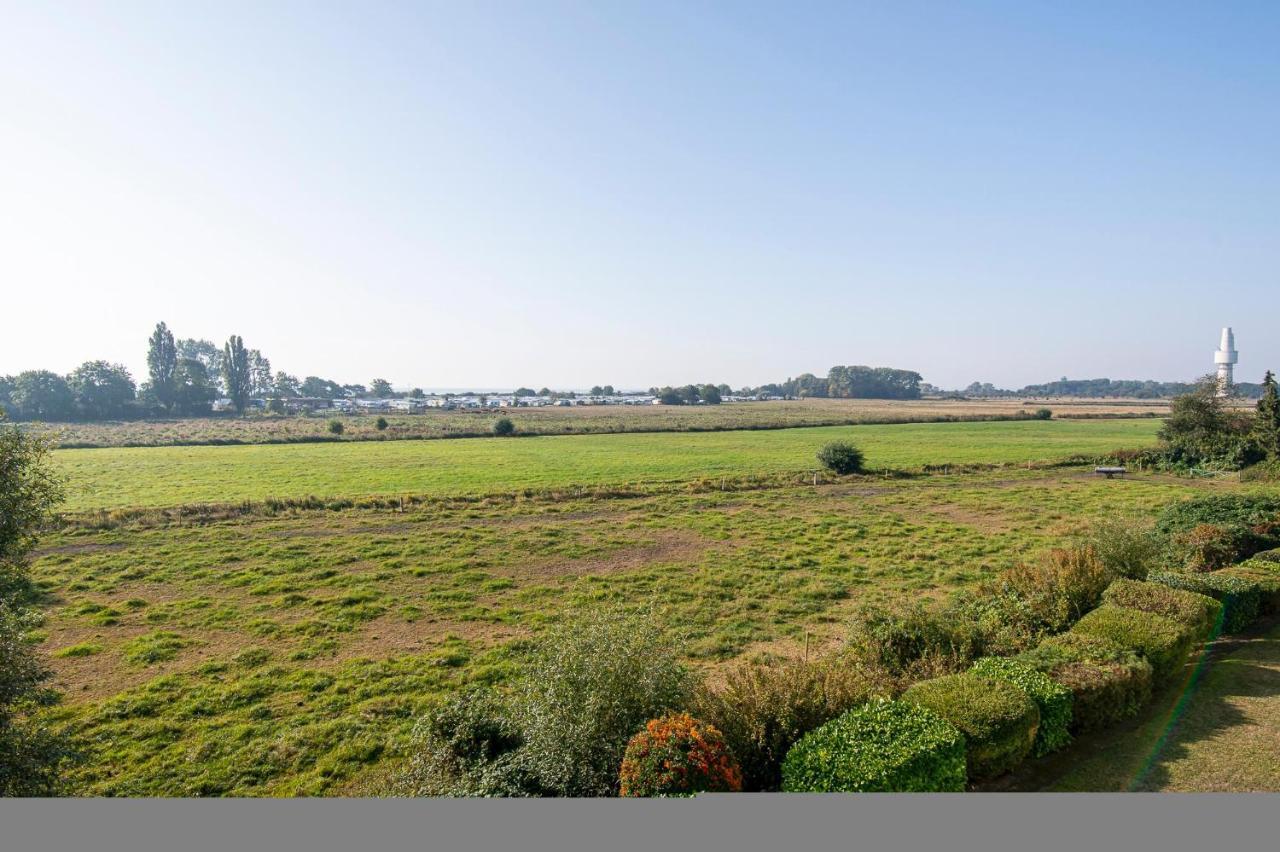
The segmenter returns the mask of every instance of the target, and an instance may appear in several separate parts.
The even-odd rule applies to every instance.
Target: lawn
[[[190,503],[222,503],[278,497],[425,494],[448,496],[576,486],[599,486],[792,472],[814,469],[816,451],[829,440],[851,440],[863,448],[872,469],[914,469],[927,465],[1045,461],[1153,444],[1159,423],[1152,419],[1122,420],[992,422],[846,426],[764,431],[623,434],[318,444],[82,449],[58,451],[55,461],[69,479],[67,511],[130,507],[156,507]]]
[[[718,666],[729,660],[837,647],[855,608],[892,599],[934,597],[968,587],[1103,516],[1146,514],[1189,493],[1235,488],[1227,483],[1142,475],[1125,480],[1101,480],[1079,469],[1008,469],[986,473],[694,494],[669,493],[629,499],[568,499],[419,506],[403,512],[379,509],[307,512],[191,526],[137,524],[98,532],[74,528],[45,538],[33,574],[47,594],[41,638],[65,697],[50,719],[79,733],[88,760],[72,777],[76,792],[105,795],[292,795],[354,792],[402,756],[415,719],[430,702],[468,682],[506,683],[518,672],[530,639],[574,609],[614,602],[653,607],[655,618],[677,634],[695,666]]]

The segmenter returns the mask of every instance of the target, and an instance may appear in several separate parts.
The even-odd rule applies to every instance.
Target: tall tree
[[[121,365],[99,360],[85,363],[76,369],[69,377],[69,384],[75,396],[76,405],[82,417],[87,420],[117,419],[123,416],[126,408],[135,398],[136,387],[127,369]]]
[[[202,339],[183,339],[176,342],[178,358],[190,358],[198,360],[204,365],[206,373],[210,378],[215,380],[222,375],[222,366],[223,350],[210,341]]]
[[[295,376],[290,375],[283,371],[276,372],[273,384],[273,394],[278,397],[285,398],[295,398],[301,395],[298,380]]]
[[[251,349],[248,354],[249,360],[251,395],[255,397],[265,397],[272,394],[274,385],[270,361],[257,349]]]
[[[1263,392],[1256,408],[1255,427],[1256,438],[1262,450],[1272,459],[1280,459],[1280,396],[1273,371],[1267,370],[1262,384]]]
[[[208,414],[210,403],[217,393],[210,383],[208,374],[203,362],[193,358],[179,358],[174,377],[174,410],[185,415]]]
[[[164,322],[159,322],[149,340],[147,359],[150,387],[157,401],[167,409],[172,409],[174,401],[174,373],[177,367],[178,353],[173,335]]]
[[[244,346],[242,338],[236,335],[231,335],[224,347],[222,363],[224,385],[226,393],[237,413],[243,413],[250,397],[252,379],[248,353]]]
[[[25,371],[14,378],[10,396],[13,404],[24,419],[31,420],[56,421],[69,419],[74,411],[74,395],[66,380],[58,374],[45,370]]]
[[[374,398],[383,399],[395,396],[391,385],[387,380],[380,378],[376,378],[370,382],[369,391]]]

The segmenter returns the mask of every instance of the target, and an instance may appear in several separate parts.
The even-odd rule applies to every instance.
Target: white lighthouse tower
[[[1238,353],[1235,347],[1234,335],[1231,327],[1226,327],[1222,329],[1220,345],[1213,355],[1216,369],[1219,396],[1225,396],[1229,393],[1233,383],[1233,367],[1238,361]]]

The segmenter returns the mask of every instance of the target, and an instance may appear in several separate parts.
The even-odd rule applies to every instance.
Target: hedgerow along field
[[[915,470],[927,465],[1008,464],[1048,461],[1154,444],[1158,420],[1123,420],[993,422],[878,425],[686,434],[666,433],[282,445],[85,449],[59,451],[55,459],[69,482],[66,512],[200,503],[231,503],[278,498],[419,494],[453,496],[676,481],[798,472],[815,469],[816,450],[832,440],[851,440],[865,451],[869,468],[885,470]]]

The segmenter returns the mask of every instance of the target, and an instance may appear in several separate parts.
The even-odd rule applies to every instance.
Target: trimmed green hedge
[[[1259,591],[1259,607],[1258,611],[1260,615],[1272,615],[1280,613],[1280,563],[1254,559],[1216,572],[1221,577],[1237,578],[1243,581],[1256,584]]]
[[[1211,637],[1216,629],[1224,607],[1216,599],[1200,593],[1173,588],[1164,584],[1120,579],[1112,583],[1103,594],[1103,602],[1164,616],[1184,625],[1197,640],[1203,641]]]
[[[1106,639],[1080,634],[1068,633],[1047,638],[1037,647],[1014,658],[1043,672],[1070,690],[1073,696],[1070,732],[1077,735],[1101,729],[1135,716],[1150,699],[1152,691],[1152,666],[1132,650]]]
[[[782,790],[790,792],[963,792],[966,779],[964,737],[956,728],[938,716],[916,705],[879,699],[852,710],[803,736],[788,752],[782,766]]]
[[[1101,637],[1137,651],[1151,663],[1155,685],[1160,686],[1171,681],[1184,665],[1195,639],[1179,623],[1160,615],[1110,604],[1104,605],[1088,613],[1073,626],[1070,632]]]
[[[965,737],[969,779],[980,780],[995,777],[1010,770],[1023,760],[1032,749],[1041,716],[1035,702],[1020,688],[1011,682],[968,674],[956,674],[919,682],[903,692],[902,701],[916,704],[939,715],[957,728]]]
[[[1280,548],[1275,548],[1255,554],[1251,559],[1274,563],[1280,563]]]
[[[1009,681],[1023,690],[1036,704],[1040,713],[1040,720],[1032,750],[1033,756],[1040,757],[1064,747],[1072,740],[1069,731],[1072,714],[1072,691],[1027,663],[1006,657],[987,657],[977,661],[969,672],[980,677]]]
[[[1174,588],[1201,593],[1221,601],[1224,607],[1221,630],[1225,633],[1236,633],[1248,627],[1257,617],[1263,591],[1259,583],[1236,576],[1223,575],[1221,571],[1195,574],[1188,574],[1173,572],[1154,572],[1148,577],[1149,581],[1163,584]]]

